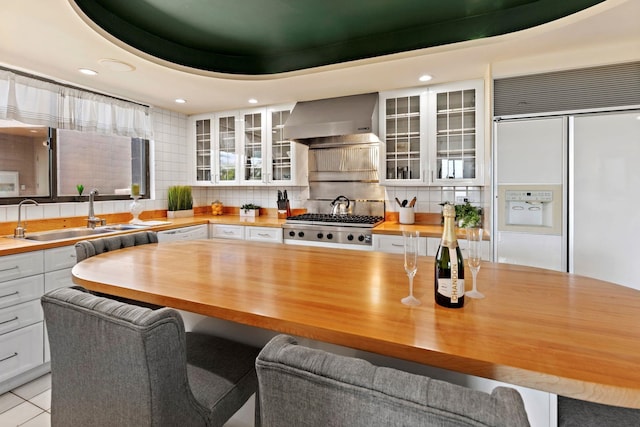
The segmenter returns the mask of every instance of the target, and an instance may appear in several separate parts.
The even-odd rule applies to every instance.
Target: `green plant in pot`
[[[192,191],[190,186],[170,186],[168,189],[168,211],[167,215],[169,218],[193,216],[193,206]]]
[[[461,228],[465,228],[482,227],[482,209],[471,205],[468,201],[463,204],[455,205],[456,217],[457,222]]]
[[[259,216],[259,212],[260,206],[256,205],[252,203],[247,203],[249,204],[243,204],[240,208],[240,214],[241,216],[245,216],[254,217]]]

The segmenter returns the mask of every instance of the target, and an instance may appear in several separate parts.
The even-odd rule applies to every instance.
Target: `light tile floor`
[[[0,426],[13,427],[13,426],[28,427],[50,427],[51,423],[50,418],[51,384],[51,374],[47,374],[0,396]]]
[[[47,374],[0,396],[0,426],[5,427],[51,427],[50,415],[51,391],[51,374]],[[252,397],[225,425],[225,427],[254,427],[254,398]]]

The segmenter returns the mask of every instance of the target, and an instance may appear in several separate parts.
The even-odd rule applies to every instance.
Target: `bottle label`
[[[449,252],[449,256],[451,268],[451,278],[438,278],[438,293],[450,299],[452,303],[457,303],[459,298],[464,295],[464,279],[458,279],[458,262],[456,248],[446,248]]]

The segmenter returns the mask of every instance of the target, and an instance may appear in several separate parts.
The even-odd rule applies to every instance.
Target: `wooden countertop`
[[[584,277],[534,268],[484,262],[478,276],[479,289],[487,296],[481,300],[468,300],[461,310],[438,307],[433,301],[433,257],[422,257],[415,282],[415,294],[424,304],[413,308],[402,305],[399,300],[409,292],[401,255],[240,241],[199,240],[146,245],[110,252],[82,261],[73,268],[74,282],[87,288],[300,336],[590,401],[640,408],[640,329],[638,322],[640,291]]]
[[[183,218],[174,218],[168,219],[164,217],[146,218],[145,221],[164,221],[170,224],[151,226],[148,230],[160,231],[193,225],[210,224],[253,226],[279,228],[287,221],[272,215],[264,215],[254,218],[226,214],[218,216],[206,214]],[[100,235],[96,235],[46,242],[21,239],[13,239],[11,235],[0,236],[0,256],[71,245],[81,240],[105,237]],[[420,231],[421,236],[440,238],[442,234],[442,226],[438,224],[418,223],[411,225],[405,225],[397,223],[397,218],[392,217],[372,230],[373,234],[388,235],[401,235],[404,230]],[[74,218],[73,221],[64,220],[50,220],[51,227],[47,227],[48,220],[41,220],[33,231],[42,231],[58,229],[85,228],[78,225],[85,223],[83,218]],[[125,223],[129,221],[122,221],[120,216],[115,216],[114,221],[108,221],[108,225]],[[457,233],[460,239],[465,238],[464,229],[459,229]],[[141,230],[128,230],[120,233],[131,233]],[[485,240],[489,240],[489,234],[485,230]],[[9,233],[9,226],[1,228]],[[11,224],[11,231],[16,225]]]

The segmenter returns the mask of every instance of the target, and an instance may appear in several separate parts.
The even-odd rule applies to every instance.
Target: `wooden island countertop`
[[[107,253],[84,260],[73,268],[73,282],[89,289],[189,311],[227,320],[367,351],[580,399],[640,409],[640,291],[589,278],[552,271],[512,265],[483,262],[478,277],[478,287],[487,297],[481,300],[467,299],[463,309],[448,309],[435,305],[433,294],[433,257],[421,257],[415,283],[415,295],[422,300],[422,306],[410,308],[399,303],[409,290],[402,255],[289,245],[236,241],[199,240],[145,245]]]

